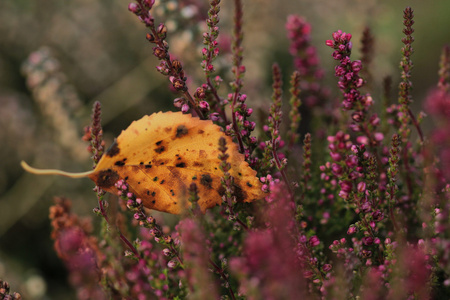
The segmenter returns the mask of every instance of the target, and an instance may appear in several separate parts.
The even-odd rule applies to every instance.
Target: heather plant
[[[376,38],[368,27],[363,30],[360,60],[354,58],[352,35],[338,29],[322,46],[331,48],[329,60],[335,60],[336,86],[326,86],[316,49],[311,43],[311,25],[301,16],[289,15],[286,25],[294,69],[287,89],[283,83],[282,68],[275,62],[272,68],[272,105],[256,118],[245,90],[244,11],[240,0],[234,0],[234,23],[230,65],[232,77],[226,86],[225,65],[216,63],[220,55],[220,0],[211,0],[207,16],[200,61],[201,77],[191,77],[184,68],[182,58],[173,56],[167,37],[170,33],[165,21],[155,19],[155,0],[138,0],[129,4],[128,8],[148,30],[146,37],[159,64],[155,68],[167,81],[175,95],[172,103],[176,109],[214,122],[230,137],[260,180],[266,198],[250,203],[238,202],[243,189],[237,189],[230,172],[229,145],[225,139],[210,141],[217,144],[223,203],[203,214],[199,204],[199,188],[196,183],[186,182],[189,192],[183,200],[190,206],[171,222],[159,213],[145,209],[141,199],[133,193],[125,177],[113,183],[119,193],[111,197],[97,185],[93,195],[99,203],[94,212],[101,220],[100,228],[94,228],[91,219],[79,217],[71,211],[71,200],[58,197],[50,210],[55,250],[68,269],[70,283],[76,290],[79,299],[348,299],[444,299],[450,297],[450,171],[450,138],[446,131],[450,124],[450,49],[445,45],[440,61],[439,81],[426,98],[425,109],[436,121],[436,127],[427,135],[421,127],[425,114],[412,111],[411,74],[413,69],[414,13],[408,6],[403,13],[404,32],[397,102],[388,100],[392,87],[390,79],[385,79],[384,92],[374,93],[370,66],[375,54],[373,49]],[[84,136],[95,167],[105,152],[101,122],[101,103],[95,102],[91,124],[85,128]],[[5,299],[12,299],[6,282],[1,282],[5,287],[0,294]],[[289,105],[289,114],[283,108],[283,100]],[[377,100],[371,93],[383,96]],[[340,94],[333,97],[333,89]]]

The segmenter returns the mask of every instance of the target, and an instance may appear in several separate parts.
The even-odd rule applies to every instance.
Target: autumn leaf
[[[125,130],[118,137],[103,156],[94,170],[81,173],[72,173],[56,170],[41,170],[33,168],[22,162],[23,169],[35,174],[55,174],[75,178],[88,177],[104,190],[114,194],[118,192],[114,185],[119,179],[125,180],[133,193],[143,201],[143,205],[147,208],[179,215],[182,210],[182,204],[188,195],[188,188],[192,182],[197,184],[200,199],[198,203],[203,213],[207,209],[221,204],[225,190],[220,182],[223,173],[220,169],[218,142],[222,136],[226,139],[229,157],[228,161],[231,165],[229,172],[234,179],[234,195],[239,202],[251,202],[264,197],[259,180],[256,176],[256,172],[249,166],[231,138],[223,133],[220,128],[209,120],[204,120],[179,112],[159,112],[135,121]]]

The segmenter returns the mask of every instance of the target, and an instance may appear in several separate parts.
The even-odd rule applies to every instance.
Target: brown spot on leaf
[[[236,198],[237,201],[240,202],[244,202],[247,198],[248,196],[245,190],[242,189],[239,185],[235,184],[233,185],[234,189],[234,193],[233,193]]]
[[[179,168],[185,168],[186,166],[187,165],[183,162],[176,164],[175,166]]]
[[[179,125],[176,130],[176,136],[174,137],[179,138],[180,138],[188,134],[188,130],[186,126],[184,125]]]
[[[170,167],[169,169],[173,176],[179,178],[181,178],[181,172],[176,168]]]
[[[160,154],[165,151],[165,147],[164,146],[160,146],[160,147],[155,149],[154,151],[159,154]]]
[[[198,134],[200,134],[200,135],[204,133],[204,130],[200,129],[198,130]]]
[[[123,161],[116,161],[114,164],[117,166],[124,166],[125,164],[125,162]]]
[[[106,189],[111,187],[119,180],[119,176],[117,172],[111,169],[106,169],[108,170],[103,170],[98,173],[96,183],[100,188],[102,188]]]
[[[207,158],[208,156],[206,151],[204,150],[199,150],[199,158]]]
[[[203,163],[202,163],[195,161],[193,164],[194,167],[203,167]]]
[[[117,140],[114,140],[113,144],[110,146],[106,152],[106,155],[110,157],[113,157],[120,153],[120,148],[118,147]]]
[[[208,174],[202,174],[201,176],[200,183],[210,189],[211,187],[212,189],[212,179],[210,175]]]
[[[159,146],[162,142],[162,140],[161,140],[155,143],[157,144],[155,145]]]

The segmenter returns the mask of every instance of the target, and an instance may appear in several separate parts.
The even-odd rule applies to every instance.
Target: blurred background
[[[152,55],[152,47],[145,39],[146,29],[127,9],[128,2],[121,0],[73,0],[69,1],[47,0],[0,0],[0,173],[0,278],[9,282],[13,290],[19,292],[28,299],[72,299],[76,296],[68,284],[66,271],[53,250],[48,210],[55,196],[63,196],[72,199],[74,212],[98,222],[91,210],[97,205],[92,183],[87,179],[73,179],[35,176],[24,173],[19,164],[22,159],[36,167],[62,169],[75,172],[88,170],[92,167],[86,143],[81,140],[84,127],[89,124],[92,104],[99,100],[103,108],[104,135],[107,148],[113,139],[134,120],[160,110],[172,110],[175,96],[170,90],[167,80],[154,70],[158,62]],[[270,105],[271,65],[278,61],[286,75],[293,70],[285,28],[286,17],[290,14],[301,14],[312,26],[312,42],[317,48],[322,66],[326,72],[326,82],[337,96],[332,50],[324,45],[332,32],[339,29],[353,34],[354,60],[360,57],[360,37],[365,26],[370,26],[375,36],[375,54],[372,71],[373,76],[374,100],[378,102],[383,76],[392,75],[395,87],[398,83],[402,28],[402,11],[407,6],[412,6],[415,12],[413,89],[414,111],[418,112],[429,89],[436,85],[439,57],[443,45],[450,42],[450,2],[446,0],[421,1],[349,0],[336,1],[316,0],[244,0],[244,64],[247,68],[244,92],[248,94],[252,106],[264,109]],[[203,82],[200,60],[202,34],[209,4],[207,0],[165,1],[157,1],[154,11],[157,22],[166,22],[169,32],[170,52],[183,61],[192,89]],[[231,59],[229,52],[232,28],[232,9],[230,1],[224,1],[220,15],[221,47],[223,54],[215,65],[225,68]],[[225,80],[231,78],[230,72],[225,72]],[[220,92],[226,96],[226,83]]]

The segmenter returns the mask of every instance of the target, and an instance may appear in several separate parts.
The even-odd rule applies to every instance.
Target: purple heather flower
[[[181,110],[184,114],[185,113],[189,111],[189,105],[187,104],[183,104]]]
[[[357,191],[360,193],[364,192],[366,189],[366,183],[364,182],[359,182],[357,186]]]
[[[357,229],[357,227],[353,225],[351,225],[348,230],[347,233],[349,235],[356,233]]]
[[[137,3],[130,3],[128,6],[128,10],[131,12],[136,14],[137,13],[141,10],[140,9]]]
[[[200,101],[199,105],[200,109],[207,111],[209,111],[209,106],[208,102],[204,101]]]
[[[172,260],[171,260],[167,263],[167,267],[170,269],[172,269],[176,267],[176,262]]]
[[[384,215],[379,209],[375,211],[372,214],[372,216],[373,220],[378,222],[382,220],[383,220],[384,216]]]
[[[310,243],[311,247],[315,247],[319,245],[320,245],[320,241],[317,236],[312,236],[309,240],[309,245]]]
[[[363,244],[367,246],[369,246],[373,244],[374,240],[374,238],[369,236],[370,237],[363,237],[362,240]]]
[[[342,175],[343,170],[341,166],[339,164],[333,163],[332,166],[331,171],[332,169],[332,171],[335,176],[339,176]]]
[[[339,184],[342,190],[343,191],[347,193],[351,192],[353,188],[353,185],[351,181],[340,181]]]

